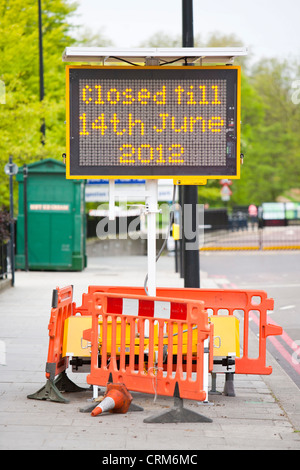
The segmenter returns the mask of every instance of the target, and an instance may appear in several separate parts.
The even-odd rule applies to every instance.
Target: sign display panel
[[[199,176],[210,178],[239,178],[239,134],[240,112],[239,67],[91,67],[77,67],[67,66],[67,178],[132,178],[136,177],[149,178],[192,178]]]

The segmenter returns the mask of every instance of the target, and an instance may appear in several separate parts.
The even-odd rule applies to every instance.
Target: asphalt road
[[[283,368],[300,388],[300,251],[277,250],[273,251],[258,251],[253,252],[247,251],[233,252],[200,252],[200,270],[207,273],[211,277],[222,280],[225,288],[234,288],[261,289],[266,291],[269,297],[274,298],[274,311],[269,313],[271,320],[282,327],[284,331],[282,337],[277,337],[275,342],[268,341],[268,349]]]

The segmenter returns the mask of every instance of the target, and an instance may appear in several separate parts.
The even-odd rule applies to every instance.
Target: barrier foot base
[[[184,408],[183,403],[183,399],[180,398],[179,393],[178,384],[176,384],[174,395],[174,407],[170,410],[148,418],[144,419],[143,423],[180,423],[205,422],[209,423],[213,421],[212,420],[194,411]]]
[[[223,392],[225,396],[235,397],[236,396],[234,388],[234,373],[226,373],[225,375],[226,377],[224,386],[224,390]]]
[[[128,412],[129,410],[129,412],[144,411],[143,407],[142,407],[131,402]]]
[[[97,402],[93,401],[92,403],[83,408],[80,408],[80,412],[83,413],[91,413],[99,403],[100,402]]]
[[[65,371],[62,372],[62,373],[58,375],[57,379],[55,380],[55,384],[61,393],[62,392],[72,393],[84,391],[88,391],[91,389],[77,386],[75,383],[70,380]]]
[[[58,389],[53,381],[48,379],[45,385],[39,390],[35,393],[27,396],[27,398],[31,399],[42,400],[46,400],[63,403],[69,403],[69,400],[65,399],[59,389]]]

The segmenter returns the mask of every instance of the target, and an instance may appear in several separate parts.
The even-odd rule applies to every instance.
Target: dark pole
[[[184,278],[184,249],[183,228],[183,186],[179,186],[179,204],[181,209],[180,226],[180,232],[182,235],[179,241],[179,257],[180,265],[179,263],[180,269],[180,278]]]
[[[25,269],[27,272],[29,268],[28,265],[28,221],[27,200],[27,184],[28,170],[27,165],[24,164],[23,169],[23,186],[24,218],[24,244],[25,264]]]
[[[39,33],[39,66],[40,88],[40,101],[42,102],[44,98],[44,77],[43,56],[43,50],[42,29],[42,15],[41,0],[38,0],[38,11]],[[45,122],[44,119],[41,126],[42,139],[42,143],[44,146],[45,142]]]
[[[182,0],[182,46],[185,47],[194,47],[194,43],[193,22],[193,0]]]
[[[13,196],[13,165],[12,156],[10,156],[9,159],[9,169],[10,167],[9,176],[9,181],[10,203],[10,254],[11,268],[11,272],[12,276],[11,285],[14,286],[15,280],[15,234],[14,219]]]
[[[183,186],[183,207],[183,252],[184,260],[183,264],[184,274],[184,287],[200,287],[200,264],[199,259],[198,226],[197,202],[198,204],[198,190],[197,186],[192,185],[188,186]],[[193,0],[182,0],[182,47],[194,47],[193,16]]]

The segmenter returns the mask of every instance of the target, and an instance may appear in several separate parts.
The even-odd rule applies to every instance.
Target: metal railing
[[[7,279],[8,275],[8,248],[9,244],[7,243],[1,243],[0,241],[0,280]]]
[[[262,207],[258,209],[258,213],[257,217],[250,217],[247,212],[247,208],[242,208],[228,215],[225,209],[221,215],[216,210],[213,219],[210,213],[209,218],[211,223],[205,223],[204,228],[204,242],[201,250],[230,250],[237,249],[260,250],[285,249],[300,249],[300,204],[295,204],[295,210],[289,210],[289,203],[282,203],[279,208],[274,204],[274,210]]]

